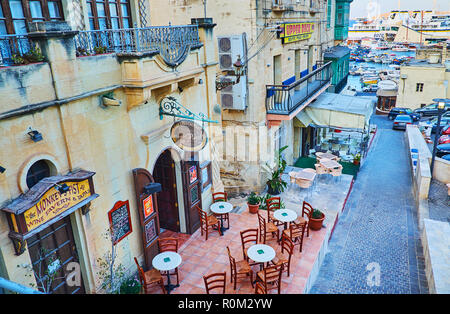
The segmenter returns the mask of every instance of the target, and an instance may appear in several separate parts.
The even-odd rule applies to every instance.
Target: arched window
[[[31,188],[44,178],[48,177],[52,174],[51,173],[50,167],[47,161],[43,160],[38,160],[40,161],[35,162],[29,169],[27,173],[26,181],[28,188]]]
[[[28,32],[27,23],[28,22],[53,21],[64,20],[61,0],[0,0],[0,34],[23,34]]]

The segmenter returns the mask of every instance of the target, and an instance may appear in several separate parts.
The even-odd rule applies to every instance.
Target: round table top
[[[283,222],[291,222],[297,219],[298,216],[295,212],[295,211],[288,209],[278,209],[280,210],[276,210],[273,215],[275,219],[276,219]]]
[[[182,260],[181,256],[178,253],[170,251],[160,253],[153,258],[152,263],[153,267],[161,271],[166,271],[171,270],[176,268],[181,264]]]
[[[210,207],[211,211],[217,214],[223,214],[231,212],[233,210],[233,206],[232,204],[227,202],[219,201],[220,202],[212,203]]]
[[[268,262],[275,258],[276,254],[274,249],[271,246],[263,244],[257,244],[248,248],[247,253],[248,257],[257,262],[263,263]]]

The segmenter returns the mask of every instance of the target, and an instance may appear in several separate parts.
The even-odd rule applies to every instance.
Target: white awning
[[[311,124],[317,127],[328,127],[362,131],[366,131],[369,125],[369,120],[373,112],[375,101],[374,99],[358,96],[350,96],[331,93],[322,93],[319,97],[296,116],[296,118],[306,126]]]

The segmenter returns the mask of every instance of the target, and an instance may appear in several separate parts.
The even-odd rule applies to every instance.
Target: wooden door
[[[66,281],[66,277],[73,272],[73,268],[67,267],[69,263],[74,262],[79,263],[79,260],[75,244],[69,215],[51,225],[47,228],[31,237],[27,241],[28,248],[34,271],[37,283],[37,288],[41,291],[53,294],[84,294],[85,290],[81,274],[80,273],[81,286],[69,286]],[[48,290],[42,288],[42,284],[45,286],[50,286]],[[52,275],[46,277],[45,272]]]
[[[154,170],[153,177],[156,182],[161,184],[162,191],[159,193],[158,198],[159,220],[161,228],[177,232],[180,232],[179,223],[179,219],[175,170],[175,164],[172,158],[170,150],[167,150],[161,154],[156,163]]]
[[[182,164],[183,181],[184,197],[186,224],[187,233],[192,234],[200,227],[200,220],[196,206],[202,208],[201,195],[201,181],[199,177],[199,172],[200,170],[198,161],[184,161]]]

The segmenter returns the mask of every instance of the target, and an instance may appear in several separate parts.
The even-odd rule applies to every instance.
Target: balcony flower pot
[[[322,227],[325,216],[320,210],[316,209],[315,208],[309,220],[309,228],[312,230],[320,230]]]
[[[247,206],[248,204],[249,213],[254,214],[255,214],[258,212],[261,201],[259,197],[253,192],[252,192],[247,199]]]

